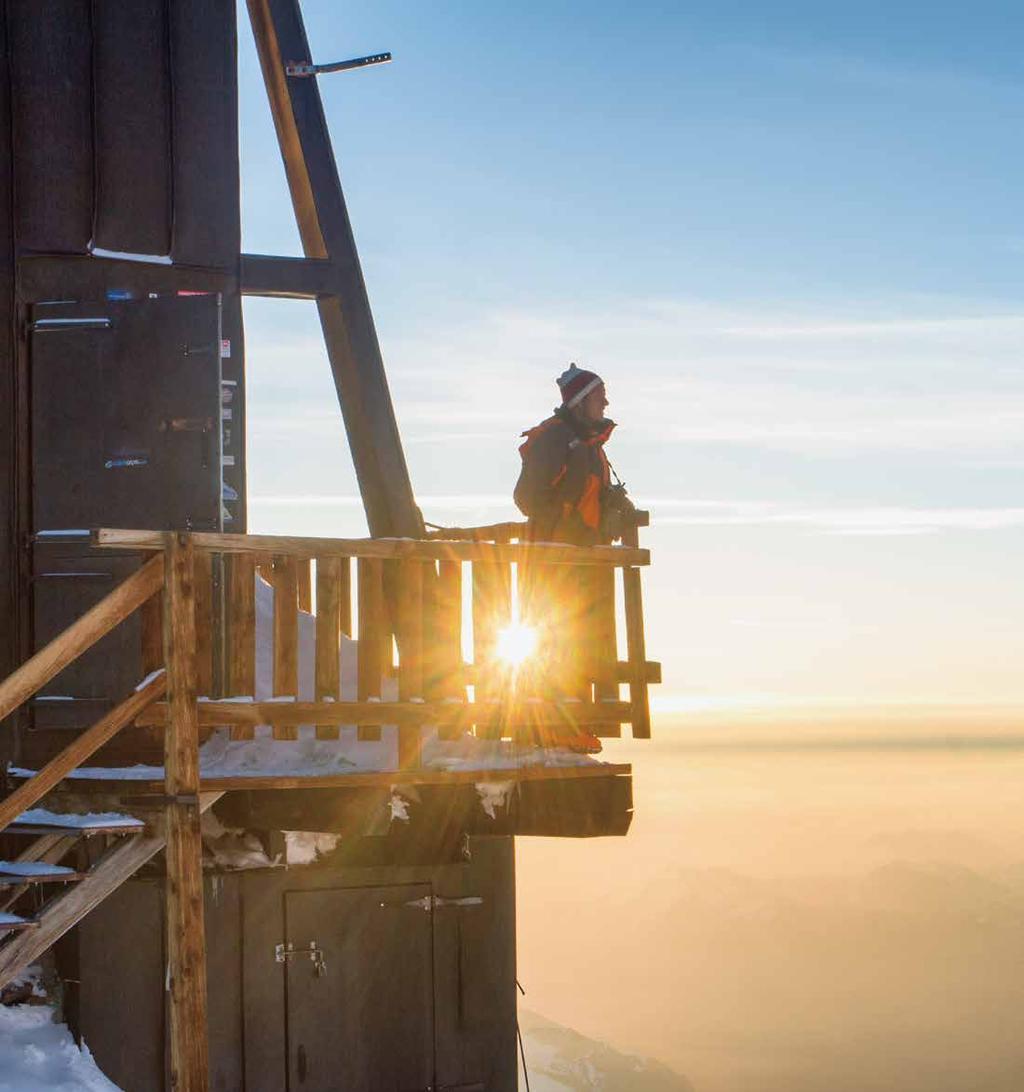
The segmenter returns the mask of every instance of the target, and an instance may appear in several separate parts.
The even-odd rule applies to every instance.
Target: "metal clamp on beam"
[[[292,77],[308,77],[323,74],[351,70],[376,65],[390,63],[393,55],[389,52],[381,53],[333,63],[317,65],[307,61],[292,61],[285,64],[286,75]]]

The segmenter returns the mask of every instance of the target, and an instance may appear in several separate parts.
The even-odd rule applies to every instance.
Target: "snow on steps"
[[[31,919],[26,919],[12,913],[0,911],[0,935],[3,935],[14,932],[19,932],[38,928],[38,922]]]
[[[40,834],[67,833],[87,837],[99,834],[131,835],[141,833],[145,826],[144,822],[132,816],[115,812],[95,813],[56,813],[43,808],[35,808],[24,812],[6,829],[6,833],[19,834]]]
[[[80,880],[83,875],[71,868],[42,861],[0,861],[0,887],[21,886],[26,884],[59,883]]]

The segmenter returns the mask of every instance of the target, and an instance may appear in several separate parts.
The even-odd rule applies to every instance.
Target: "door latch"
[[[275,962],[284,964],[294,957],[300,958],[306,955],[313,964],[316,976],[321,977],[327,974],[327,965],[324,951],[314,939],[309,945],[302,947],[296,947],[291,943],[280,943],[275,946]]]
[[[483,898],[478,896],[469,896],[448,898],[435,895],[430,895],[407,901],[399,905],[405,907],[419,909],[428,912],[447,907],[479,906],[483,904]],[[389,905],[396,905],[382,902],[381,907],[385,907]]]

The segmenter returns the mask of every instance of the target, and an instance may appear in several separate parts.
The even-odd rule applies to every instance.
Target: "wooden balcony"
[[[650,555],[636,545],[585,548],[513,541],[518,524],[465,531],[461,539],[331,539],[102,529],[92,533],[94,547],[152,556],[138,571],[0,686],[0,717],[6,716],[135,610],[140,611],[144,684],[39,771],[6,802],[12,816],[32,804],[23,792],[32,784],[46,793],[66,777],[65,790],[117,797],[243,791],[251,813],[271,825],[284,808],[294,826],[297,805],[258,794],[314,788],[377,792],[401,785],[467,790],[487,780],[516,784],[519,815],[492,816],[485,828],[497,833],[537,832],[624,833],[631,813],[628,766],[593,758],[597,737],[650,736],[648,684],[659,680],[660,666],[645,659],[640,577]],[[95,769],[96,753],[116,734],[139,743],[135,763],[162,752],[163,767]],[[343,756],[334,766],[296,763],[287,742],[314,741],[321,754]],[[554,781],[565,787],[562,812],[575,810],[577,823],[553,816],[539,785],[532,791],[524,785]],[[217,730],[233,760],[217,762],[203,746]],[[299,806],[311,829],[336,829],[339,821],[318,818]],[[520,664],[516,640],[537,642]],[[257,750],[274,755],[291,757],[261,766]]]

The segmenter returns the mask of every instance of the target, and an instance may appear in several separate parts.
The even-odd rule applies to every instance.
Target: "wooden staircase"
[[[35,813],[28,813],[7,826],[5,834],[30,836],[34,839],[14,861],[0,862],[0,937],[7,936],[0,943],[0,990],[103,900],[166,846],[166,839],[162,832],[134,817],[122,815],[85,816],[72,814],[43,819]],[[84,872],[54,864],[85,839],[102,839],[107,845],[97,861]],[[61,889],[45,901],[38,913],[29,919],[6,911],[32,887],[47,887],[58,884]],[[200,812],[209,808],[221,793],[203,793],[200,798]]]

